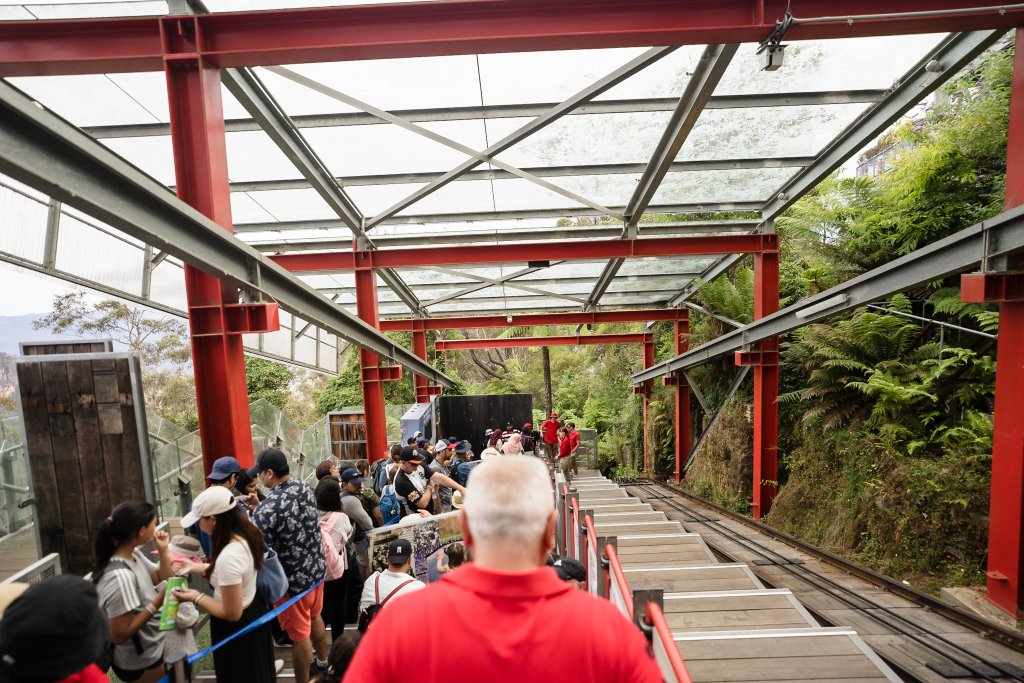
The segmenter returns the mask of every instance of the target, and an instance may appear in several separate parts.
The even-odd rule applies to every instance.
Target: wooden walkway
[[[845,683],[901,680],[853,629],[821,626],[790,590],[767,588],[749,564],[720,562],[701,536],[644,501],[630,496],[623,488],[593,472],[584,472],[572,484],[582,510],[591,510],[597,537],[614,537],[623,574],[630,590],[663,589],[663,610],[675,644],[695,682],[841,681]],[[618,606],[628,614],[624,601]]]

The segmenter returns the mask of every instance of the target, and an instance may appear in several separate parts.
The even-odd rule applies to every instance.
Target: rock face
[[[728,403],[695,454],[695,459],[684,480],[684,486],[695,494],[734,510],[748,513],[752,494],[752,462],[753,440],[752,406],[747,398],[736,397]]]

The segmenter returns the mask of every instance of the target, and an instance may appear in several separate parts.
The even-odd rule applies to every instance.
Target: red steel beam
[[[379,459],[387,457],[387,435],[384,388],[383,384],[385,380],[381,378],[379,355],[360,347],[360,365],[362,384],[365,432],[367,447],[366,459],[371,463]],[[379,321],[376,275],[372,270],[358,270],[355,274],[355,282],[357,293],[357,314],[367,324],[376,327]]]
[[[778,336],[760,342],[761,359],[754,366],[753,451],[753,490],[752,515],[755,520],[760,520],[769,512],[777,492],[778,397],[779,371],[777,360],[779,345]],[[755,292],[754,303],[754,320],[760,319],[779,310],[779,253],[775,252],[754,255]],[[775,358],[765,362],[764,358]]]
[[[644,333],[624,334],[605,334],[570,336],[500,338],[454,340],[439,340],[435,342],[435,352],[447,351],[479,349],[540,347],[547,346],[564,346],[595,345],[629,343],[654,344],[652,335]]]
[[[1000,302],[999,335],[997,353],[990,495],[990,512],[987,569],[987,599],[1015,619],[1024,618],[1024,456],[1024,422],[1020,418],[1020,408],[1024,403],[1024,298]],[[1011,209],[1024,203],[1024,49],[1015,54],[1010,111],[1005,198],[1005,209]],[[1017,41],[1024,41],[1024,30],[1017,30]],[[1007,264],[1015,270],[1020,270],[1020,263]],[[999,276],[994,273],[989,273],[991,279]]]
[[[680,377],[674,388],[675,392],[675,463],[674,476],[677,484],[681,481],[683,464],[689,457],[691,446],[690,402],[690,388],[685,378]],[[674,323],[674,352],[676,356],[688,351],[689,321],[688,316]]]
[[[446,317],[419,319],[393,319],[380,321],[380,328],[382,332],[411,331],[418,329],[438,331],[453,329],[473,329],[547,325],[594,325],[612,323],[674,321],[688,314],[678,309],[642,309],[634,310],[585,312],[570,312],[527,314]]]
[[[160,70],[163,56],[159,24],[178,21],[179,30],[196,35],[197,56],[220,68],[332,61],[506,52],[696,44],[758,42],[767,37],[786,10],[790,0],[582,0],[453,0],[449,1],[220,13],[191,17],[21,21],[0,22],[0,76],[15,76]],[[982,11],[994,4],[989,0],[802,0],[795,9],[799,18],[842,16],[834,21],[794,25],[785,38],[789,41],[849,37],[942,32],[1014,27],[1024,22],[1022,10]],[[958,15],[893,18],[891,13],[965,9],[978,11]],[[882,16],[846,21],[845,16],[874,14]]]
[[[534,243],[508,244],[497,250],[493,245],[473,245],[424,248],[420,247],[388,249],[373,251],[356,251],[300,253],[270,256],[271,260],[293,272],[333,272],[353,270],[357,267],[388,268],[431,266],[453,266],[466,264],[509,263],[511,254],[534,253],[546,260],[602,260],[616,258],[753,253],[778,249],[778,239],[776,234],[731,234],[727,235],[585,241],[573,240],[546,242],[540,248]]]

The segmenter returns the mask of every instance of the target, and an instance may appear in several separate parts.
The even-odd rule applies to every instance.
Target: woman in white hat
[[[238,507],[230,490],[215,486],[205,490],[193,501],[192,510],[180,520],[184,528],[198,522],[201,529],[211,536],[213,561],[209,564],[190,564],[185,566],[190,571],[207,573],[215,595],[210,596],[193,589],[180,589],[174,593],[179,600],[192,602],[211,616],[211,640],[216,643],[226,639],[266,613],[268,608],[256,593],[256,573],[263,565],[265,546],[262,534]],[[213,653],[217,682],[224,683],[243,681],[250,683],[269,683],[276,680],[272,638],[268,624],[232,641]]]

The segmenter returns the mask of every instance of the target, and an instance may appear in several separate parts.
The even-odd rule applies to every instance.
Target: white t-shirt
[[[242,592],[243,608],[247,608],[252,602],[256,593],[256,574],[253,558],[248,543],[234,539],[223,549],[217,559],[212,573],[210,577],[210,582],[214,587],[214,597],[222,600],[221,587],[242,584]]]
[[[374,572],[365,581],[359,605],[360,612],[364,610],[371,605],[378,603],[378,594],[380,601],[384,601],[396,588],[404,583],[410,582],[394,593],[385,605],[389,604],[399,596],[425,587],[424,583],[415,579],[408,573],[396,573],[387,569],[380,572]]]

